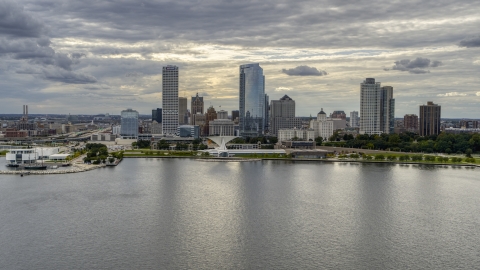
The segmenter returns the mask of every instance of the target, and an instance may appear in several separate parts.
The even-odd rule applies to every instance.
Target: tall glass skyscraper
[[[138,118],[139,114],[136,110],[128,109],[127,110],[123,110],[121,113],[121,123],[120,134],[122,138],[135,139],[138,137]]]
[[[240,66],[239,98],[239,128],[240,136],[245,137],[252,137],[261,136],[264,134],[264,130],[266,123],[265,115],[266,111],[265,104],[265,78],[263,74],[263,69],[257,63]]]
[[[179,124],[179,109],[178,86],[178,66],[167,65],[169,66],[163,67],[162,74],[162,118],[163,134],[172,135],[177,133],[177,129]]]

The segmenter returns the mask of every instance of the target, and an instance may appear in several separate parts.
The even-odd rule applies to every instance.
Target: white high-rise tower
[[[394,125],[394,105],[395,101],[393,98],[393,87],[389,86],[381,87],[381,82],[375,82],[375,78],[368,78],[361,84],[360,103],[360,134],[373,134],[392,133]]]
[[[165,67],[163,67],[162,73],[162,122],[163,134],[171,135],[176,134],[179,123],[179,109],[178,86],[178,67],[176,66],[169,65]]]

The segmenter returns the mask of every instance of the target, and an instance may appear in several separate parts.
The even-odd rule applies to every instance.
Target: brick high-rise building
[[[435,104],[431,101],[427,101],[427,105],[420,105],[420,117],[419,130],[420,136],[425,136],[436,135],[440,134],[441,105]]]
[[[404,127],[406,131],[411,132],[417,133],[418,131],[418,116],[414,114],[406,114],[404,117]]]

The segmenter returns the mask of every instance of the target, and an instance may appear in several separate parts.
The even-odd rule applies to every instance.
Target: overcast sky
[[[297,102],[297,116],[315,115],[322,107],[328,114],[334,110],[359,111],[360,83],[367,77],[372,77],[383,84],[393,86],[396,103],[396,118],[408,113],[418,114],[418,106],[432,100],[442,106],[442,117],[480,118],[480,1],[414,0],[391,1],[368,0],[302,0],[292,1],[272,0],[244,1],[222,0],[163,1],[39,0],[0,0],[0,113],[22,113],[22,104],[28,104],[30,113],[94,114],[99,113],[119,114],[122,109],[132,108],[149,115],[152,108],[161,107],[161,67],[168,64],[180,66],[180,96],[193,97],[197,92],[204,97],[207,108],[211,104],[217,109],[233,110],[238,108],[238,73],[240,64],[260,63],[266,78],[266,92],[272,101],[287,94]]]

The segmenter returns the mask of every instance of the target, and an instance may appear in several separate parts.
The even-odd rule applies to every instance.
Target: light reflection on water
[[[409,268],[432,269],[474,268],[480,265],[477,244],[479,240],[480,181],[478,169],[436,166],[282,161],[241,162],[201,162],[185,159],[126,159],[117,168],[106,168],[79,174],[22,177],[0,174],[0,218],[1,222],[0,269],[275,269],[400,269]]]

